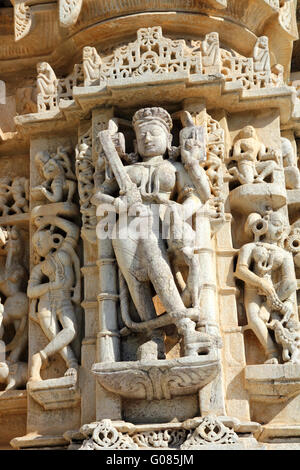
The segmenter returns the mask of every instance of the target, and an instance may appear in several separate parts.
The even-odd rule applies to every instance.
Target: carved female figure
[[[67,370],[65,374],[77,377],[78,360],[69,345],[77,334],[76,318],[73,306],[80,303],[80,263],[74,249],[78,241],[79,229],[74,223],[56,216],[49,216],[35,221],[38,228],[33,237],[33,245],[38,255],[45,258],[33,268],[28,285],[27,296],[36,302],[32,302],[31,317],[38,322],[49,341],[48,345],[40,351],[33,355],[30,373],[30,381],[41,381],[40,372],[42,365],[46,366],[48,358],[58,352],[67,364]],[[65,237],[49,229],[44,229],[48,225],[59,228],[66,233]],[[34,311],[38,300],[37,312]],[[45,276],[49,280],[44,282]]]
[[[172,134],[171,136],[172,119],[163,108],[146,108],[137,111],[133,118],[133,124],[136,135],[136,145],[141,161],[119,168],[119,172],[115,171],[115,176],[122,174],[123,179],[130,189],[121,191],[119,197],[107,196],[99,192],[94,199],[95,202],[109,202],[114,204],[118,212],[128,210],[128,222],[134,221],[136,213],[146,214],[149,219],[154,218],[153,203],[160,204],[160,215],[163,220],[169,207],[179,214],[184,210],[191,216],[206,203],[210,196],[210,188],[208,178],[195,157],[204,145],[199,142],[195,126],[185,131],[187,144],[184,149],[184,164],[165,159],[165,154],[171,147]],[[117,237],[112,241],[118,264],[127,284],[131,296],[141,320],[146,323],[149,330],[157,328],[155,308],[152,300],[153,294],[151,283],[161,300],[168,314],[172,316],[173,321],[177,326],[179,333],[183,335],[186,346],[185,354],[189,354],[187,345],[195,337],[200,338],[201,334],[195,331],[195,325],[189,317],[196,315],[192,308],[187,308],[177,288],[168,256],[167,249],[161,234],[150,230],[146,238],[132,232],[124,239]],[[179,251],[187,247],[183,239],[183,230],[178,227],[178,238]],[[186,259],[197,258],[193,251],[187,250]],[[116,234],[121,223],[118,220]],[[112,159],[106,152],[108,161]],[[103,187],[109,187],[105,181]],[[116,134],[116,127],[114,131],[110,134]],[[118,189],[115,187],[111,194]],[[200,317],[198,311],[196,318]]]
[[[293,312],[293,295],[296,291],[297,287],[292,255],[280,246],[284,233],[284,222],[282,216],[275,212],[271,212],[262,218],[259,214],[250,214],[246,224],[246,230],[251,230],[255,235],[255,241],[244,245],[240,250],[235,275],[245,282],[244,293],[244,303],[249,327],[253,330],[263,347],[267,358],[266,363],[278,363],[276,347],[269,333],[267,325],[274,312],[284,316],[282,322],[287,321]]]
[[[28,299],[24,291],[26,290],[27,272],[23,265],[23,257],[24,253],[23,244],[19,231],[16,227],[12,227],[5,230],[5,240],[1,248],[0,255],[6,255],[4,268],[0,273],[0,293],[5,296],[4,308],[0,313],[0,338],[2,338],[4,333],[4,327],[10,324],[14,324],[15,333],[14,337],[6,347],[6,352],[11,352],[7,359],[12,362],[18,361],[27,344],[28,314]]]

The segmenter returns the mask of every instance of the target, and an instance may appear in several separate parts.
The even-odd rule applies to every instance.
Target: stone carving
[[[83,48],[83,60],[84,82],[84,86],[89,86],[100,81],[100,69],[102,62],[100,57],[94,47],[89,47],[87,46]]]
[[[54,72],[51,66],[46,62],[41,62],[37,64],[37,70],[38,74],[37,79],[37,100],[38,112],[53,111],[57,106],[57,91],[58,81]]]
[[[74,25],[76,23],[81,10],[82,4],[82,0],[59,0],[59,18],[61,26],[65,27],[69,27]]]
[[[147,355],[136,362],[126,362],[124,364],[96,364],[92,370],[97,376],[99,383],[106,389],[121,396],[132,399],[161,400],[165,399],[169,400],[173,397],[187,395],[195,393],[204,386],[215,378],[219,371],[219,363],[216,359],[208,358],[206,355],[194,357],[187,357],[171,360],[161,360],[156,363],[154,362],[157,357],[157,349],[153,358],[152,358],[148,347]],[[210,343],[207,343],[207,351],[209,351]],[[157,342],[160,338],[157,332]],[[141,347],[145,349],[145,344]]]
[[[14,22],[15,36],[15,40],[18,41],[25,37],[29,32],[31,28],[32,21],[32,17],[30,7],[26,5],[26,1],[22,1],[14,4]]]
[[[0,212],[1,216],[5,216],[9,215],[25,213],[28,212],[29,208],[28,202],[29,196],[29,190],[28,186],[29,182],[27,178],[23,177],[16,177],[12,179],[9,177],[2,177],[0,180]]]
[[[254,48],[253,54],[254,70],[256,72],[270,72],[271,69],[270,64],[269,49],[268,42],[268,38],[265,36],[261,36],[263,37],[259,37]]]
[[[138,446],[139,448],[162,449],[166,449],[170,448],[175,449],[179,449],[181,445],[185,442],[188,432],[182,429],[176,430],[167,429],[163,431],[147,431],[135,434],[132,436],[133,440]]]
[[[77,333],[77,322],[74,308],[79,304],[81,288],[80,275],[80,262],[75,250],[79,235],[79,228],[72,222],[64,218],[54,215],[40,215],[42,209],[38,208],[37,214],[34,220],[37,230],[33,236],[32,242],[37,255],[43,258],[32,270],[28,285],[27,294],[31,301],[31,309],[30,313],[31,319],[38,323],[49,341],[46,347],[33,355],[29,381],[42,381],[40,374],[41,367],[47,365],[48,358],[56,353],[60,354],[67,366],[66,376],[77,377],[78,361],[70,345]],[[64,237],[58,231],[66,232]],[[48,278],[48,282],[44,282],[45,277]],[[50,225],[50,229],[45,228]]]
[[[228,171],[231,176],[227,177],[230,180],[237,181],[241,184],[263,183],[269,177],[273,178],[273,171],[279,168],[279,154],[272,149],[266,149],[264,145],[258,140],[255,130],[252,126],[247,126],[241,130],[236,139],[233,148],[232,155],[228,161],[230,166]],[[236,166],[231,166],[233,162],[236,162]]]
[[[233,429],[229,428],[222,423],[217,417],[212,416],[208,416],[203,419],[201,424],[193,431],[191,431],[185,442],[181,447],[181,450],[190,450],[200,448],[205,445],[215,445],[219,444],[223,445],[230,444],[228,445],[238,444],[239,440],[238,436]]]
[[[283,163],[285,178],[286,189],[300,189],[300,172],[297,166],[297,159],[293,148],[291,143],[289,139],[285,138],[281,138],[281,146]]]
[[[76,148],[76,175],[78,183],[78,190],[80,201],[80,209],[82,216],[82,236],[95,243],[96,235],[96,227],[97,223],[96,210],[95,206],[91,202],[94,189],[94,174],[95,170],[92,158],[92,151],[91,146],[87,142],[92,139],[85,139],[83,138],[81,143],[78,144]]]
[[[204,74],[211,74],[220,73],[221,63],[221,56],[219,42],[219,36],[217,32],[213,32],[206,35],[205,39],[202,43],[202,61],[204,72]]]
[[[67,201],[68,202],[72,202],[76,187],[76,182],[75,184],[76,177],[73,172],[71,167],[70,158],[66,150],[62,147],[58,147],[56,153],[51,155],[47,152],[38,152],[35,157],[35,161],[41,176],[45,179],[42,184],[32,189],[32,194],[35,199],[39,199],[42,197],[46,198],[49,202],[55,203]]]
[[[247,58],[220,48],[218,33],[212,32],[206,35],[203,41],[191,41],[191,47],[183,40],[172,40],[163,36],[160,26],[138,29],[136,41],[125,46],[116,49],[113,54],[105,57],[100,57],[95,47],[87,46],[83,48],[83,64],[75,64],[74,71],[64,79],[57,79],[50,65],[44,62],[38,65],[38,112],[52,111],[57,108],[61,99],[73,100],[73,86],[80,87],[99,86],[108,93],[107,86],[112,87],[126,83],[127,86],[150,82],[163,82],[181,79],[186,80],[192,84],[201,82],[209,75],[211,80],[219,80],[223,78],[228,85],[238,81],[244,89],[259,89],[269,87],[278,87],[283,85],[283,67],[279,64],[274,65],[271,71],[270,64],[268,38],[264,36],[258,39],[253,52],[253,57]]]
[[[278,313],[282,318],[282,324],[289,321],[293,314],[293,296],[297,288],[292,255],[282,248],[282,241],[284,237],[285,227],[283,217],[278,213],[271,211],[262,217],[258,214],[249,214],[245,229],[253,233],[255,242],[245,244],[240,250],[235,275],[245,282],[244,295],[244,302],[249,326],[253,331],[264,348],[267,359],[266,363],[271,364],[278,363],[277,349],[268,330],[270,319],[275,320]],[[282,330],[279,336],[279,324],[275,322],[274,327],[281,344],[283,336],[291,337],[291,333]],[[277,282],[273,281],[278,273],[279,277]]]
[[[0,274],[0,292],[5,298],[0,314],[0,338],[3,339],[5,333],[5,329],[13,324],[14,331],[14,335],[6,346],[5,349],[8,354],[7,359],[8,363],[15,363],[19,360],[27,345],[28,339],[28,299],[25,292],[27,280],[27,271],[24,266],[24,250],[23,241],[19,230],[15,226],[4,229],[1,228],[1,244],[0,255],[2,259]]]
[[[187,236],[187,226],[177,223],[181,210],[188,207],[190,216],[205,204],[211,196],[208,177],[199,162],[205,158],[205,141],[203,141],[203,129],[193,125],[190,116],[188,124],[180,133],[182,163],[163,159],[164,154],[171,148],[171,133],[172,121],[168,113],[163,108],[147,108],[137,111],[133,118],[133,125],[136,133],[138,154],[143,161],[124,166],[110,136],[118,134],[116,125],[112,120],[108,131],[101,131],[99,134],[104,156],[114,175],[121,195],[116,198],[110,195],[118,189],[111,186],[111,194],[104,194],[109,186],[107,179],[99,189],[94,201],[113,204],[120,214],[127,203],[130,215],[130,208],[134,203],[147,222],[150,229],[146,237],[133,236],[125,239],[121,237],[112,240],[118,264],[142,323],[131,322],[127,307],[121,309],[123,321],[131,331],[149,331],[170,323],[175,323],[180,334],[184,339],[184,355],[197,355],[200,350],[206,351],[209,344],[212,340],[209,335],[195,330],[196,324],[193,320],[199,318],[198,299],[199,294],[197,257],[193,231],[191,227]],[[189,268],[189,274],[185,289],[181,294],[177,288],[165,247],[151,228],[154,215],[149,203],[161,204],[166,210],[171,208],[175,215],[171,219],[171,235],[168,242],[170,248],[175,254],[184,256],[184,262]],[[150,281],[161,300],[167,312],[165,316],[156,318],[150,287]],[[170,196],[176,187],[178,195],[177,201],[171,201]],[[117,234],[120,228],[120,219],[116,225]],[[145,36],[145,41],[151,40]]]
[[[12,363],[8,362],[0,362],[0,384],[6,384],[6,391],[10,390],[19,389],[25,389],[28,378],[28,367],[27,363],[21,362]]]
[[[282,321],[274,320],[267,326],[271,329],[274,330],[276,343],[282,346],[282,356],[283,362],[290,362],[294,364],[300,363],[300,322],[290,320],[286,322],[285,327]]]
[[[91,425],[83,426],[80,430],[82,434],[86,435],[87,438],[83,443],[79,450],[105,450],[103,449],[112,450],[134,450],[138,448],[130,436],[125,436],[117,430],[109,419],[105,419],[100,422]]]

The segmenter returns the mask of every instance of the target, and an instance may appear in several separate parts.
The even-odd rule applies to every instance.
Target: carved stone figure
[[[300,172],[297,166],[297,161],[295,156],[295,152],[289,139],[285,138],[281,138],[281,146],[283,162],[285,178],[286,188],[289,189],[300,189]]]
[[[100,68],[102,61],[95,48],[86,46],[83,50],[83,62],[84,80],[85,86],[93,85],[98,80],[99,82],[100,76]]]
[[[129,221],[136,219],[131,214],[138,213],[145,217],[145,222],[150,221],[150,230],[145,238],[131,233],[128,238],[116,238],[112,241],[118,264],[127,284],[129,291],[142,323],[133,326],[130,322],[130,329],[146,329],[151,330],[162,325],[159,317],[157,320],[152,298],[151,283],[162,302],[169,317],[168,322],[175,323],[184,340],[185,348],[185,355],[195,354],[204,341],[206,350],[209,336],[195,330],[196,324],[188,317],[197,318],[197,310],[190,308],[192,304],[198,306],[196,255],[193,248],[193,240],[184,240],[184,230],[180,231],[176,214],[171,221],[171,232],[178,229],[175,247],[171,237],[172,250],[181,251],[190,270],[190,279],[187,283],[187,289],[181,296],[174,279],[166,247],[160,235],[151,230],[151,221],[154,217],[152,203],[162,204],[164,214],[170,207],[175,213],[182,209],[191,216],[206,203],[210,196],[210,188],[207,176],[200,164],[203,143],[199,139],[199,128],[190,124],[184,128],[181,135],[183,164],[163,157],[171,146],[171,133],[172,121],[168,113],[163,108],[147,108],[138,110],[133,118],[133,125],[136,133],[137,149],[141,161],[124,167],[111,141],[110,134],[116,134],[117,129],[114,123],[110,123],[110,130],[100,132],[100,140],[119,187],[120,196],[116,198],[99,192],[94,199],[99,202],[112,203],[119,213],[128,209]],[[188,347],[197,342],[198,347],[194,344],[192,352]],[[120,228],[120,219],[117,223],[117,233]]]
[[[219,45],[219,37],[218,33],[214,32],[213,33],[207,34],[204,41],[202,43],[202,63],[206,73],[216,73],[220,71],[221,63],[221,55]]]
[[[37,70],[38,74],[37,79],[37,97],[38,111],[43,111],[52,110],[56,107],[57,103],[57,89],[58,81],[54,72],[51,66],[46,62],[41,62],[37,64]]]
[[[232,180],[238,180],[240,184],[262,183],[268,177],[272,176],[275,169],[279,168],[278,163],[279,156],[277,154],[273,149],[266,150],[265,146],[259,142],[255,130],[252,126],[247,126],[239,132],[234,145],[232,157],[230,158],[229,162],[235,161],[237,165],[232,167],[228,170]]]
[[[24,212],[28,212],[29,208],[28,200],[29,198],[29,182],[27,178],[23,177],[17,177],[13,179],[11,187],[11,193],[13,197],[14,201],[13,205],[12,205],[11,209],[17,214]]]
[[[28,367],[27,363],[21,362],[11,363],[8,361],[6,362],[0,362],[0,383],[6,384],[6,391],[20,388],[25,390],[28,377]]]
[[[58,148],[56,153],[52,158],[48,152],[38,152],[35,157],[35,161],[38,167],[40,173],[45,179],[42,184],[32,189],[32,193],[35,198],[39,198],[43,196],[50,202],[55,202],[72,201],[76,189],[75,176],[72,171],[67,153]]]
[[[270,212],[262,217],[258,214],[249,214],[245,229],[253,233],[255,242],[245,244],[240,250],[235,275],[245,283],[244,292],[244,303],[249,326],[256,335],[264,349],[267,358],[266,363],[277,363],[277,349],[268,330],[268,324],[276,313],[283,316],[283,321],[287,322],[293,313],[293,296],[297,288],[292,256],[280,246],[284,235],[285,226],[282,216],[275,212]]]
[[[5,230],[1,229],[3,235],[0,255],[5,256],[5,262],[3,267],[0,272],[0,293],[6,297],[3,306],[3,310],[0,314],[0,338],[2,339],[7,325],[13,325],[15,333],[10,343],[6,345],[6,352],[11,352],[7,358],[10,362],[14,362],[18,361],[27,344],[28,338],[28,299],[25,292],[27,279],[27,272],[24,266],[24,251],[23,242],[19,230],[14,226]]]
[[[294,364],[300,363],[300,322],[290,320],[286,322],[286,326],[283,326],[283,322],[278,320],[273,320],[268,326],[270,329],[274,330],[275,334],[276,343],[282,346],[282,358],[284,362],[290,362]]]
[[[80,231],[74,223],[60,217],[50,216],[37,217],[35,223],[38,228],[33,237],[33,245],[37,254],[44,258],[32,270],[28,285],[27,294],[32,301],[31,306],[31,318],[38,322],[49,342],[45,348],[33,355],[29,381],[42,381],[40,374],[41,367],[47,365],[48,358],[56,353],[60,354],[67,366],[66,376],[77,377],[78,361],[70,345],[77,333],[77,323],[74,308],[80,301],[80,264],[75,249]],[[65,231],[65,237],[54,231],[58,229]],[[49,223],[52,229],[44,229]],[[49,281],[44,282],[45,276]]]
[[[9,211],[10,207],[9,205],[11,193],[11,178],[7,177],[4,177],[0,178],[0,210],[2,211],[2,215],[7,215]]]
[[[269,51],[268,38],[267,36],[263,36],[258,38],[254,48],[253,54],[254,66],[254,70],[255,72],[259,72],[270,71],[271,67],[270,66],[270,60]]]

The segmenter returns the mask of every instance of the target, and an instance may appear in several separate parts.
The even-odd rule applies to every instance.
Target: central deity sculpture
[[[146,235],[129,231],[127,237],[115,236],[112,241],[120,273],[121,314],[126,327],[131,331],[142,331],[147,333],[151,341],[161,344],[162,336],[160,328],[169,324],[175,324],[184,344],[183,352],[184,356],[194,355],[208,350],[212,343],[212,337],[202,331],[198,331],[197,324],[201,319],[201,311],[199,307],[200,279],[199,274],[200,268],[197,252],[197,237],[193,225],[183,221],[182,214],[191,218],[204,207],[211,195],[209,179],[201,164],[205,163],[206,157],[204,128],[194,125],[191,115],[185,111],[183,117],[184,127],[180,133],[181,162],[174,159],[175,149],[171,147],[172,137],[172,119],[166,110],[158,107],[139,109],[133,117],[133,125],[136,136],[136,148],[139,160],[124,166],[122,159],[129,161],[132,156],[125,154],[123,135],[119,133],[114,121],[110,121],[109,130],[100,132],[99,137],[102,148],[97,164],[98,170],[103,168],[106,161],[105,177],[99,190],[94,198],[94,203],[111,203],[120,215],[116,225],[116,234],[121,233],[121,214],[127,211],[129,227],[138,215],[150,229]],[[154,230],[153,222],[157,206],[159,209],[160,224],[164,223],[169,215],[169,235],[167,242],[163,239],[162,230]],[[129,310],[129,302],[122,302],[122,286],[128,290],[141,322],[133,322]],[[165,309],[166,314],[158,317],[152,299],[156,293]]]

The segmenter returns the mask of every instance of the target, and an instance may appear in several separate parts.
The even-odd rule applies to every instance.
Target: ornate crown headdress
[[[172,128],[172,120],[168,112],[162,108],[158,107],[152,107],[150,108],[144,108],[139,110],[134,114],[132,122],[134,127],[138,126],[146,122],[149,122],[155,120],[162,124],[169,133]]]

